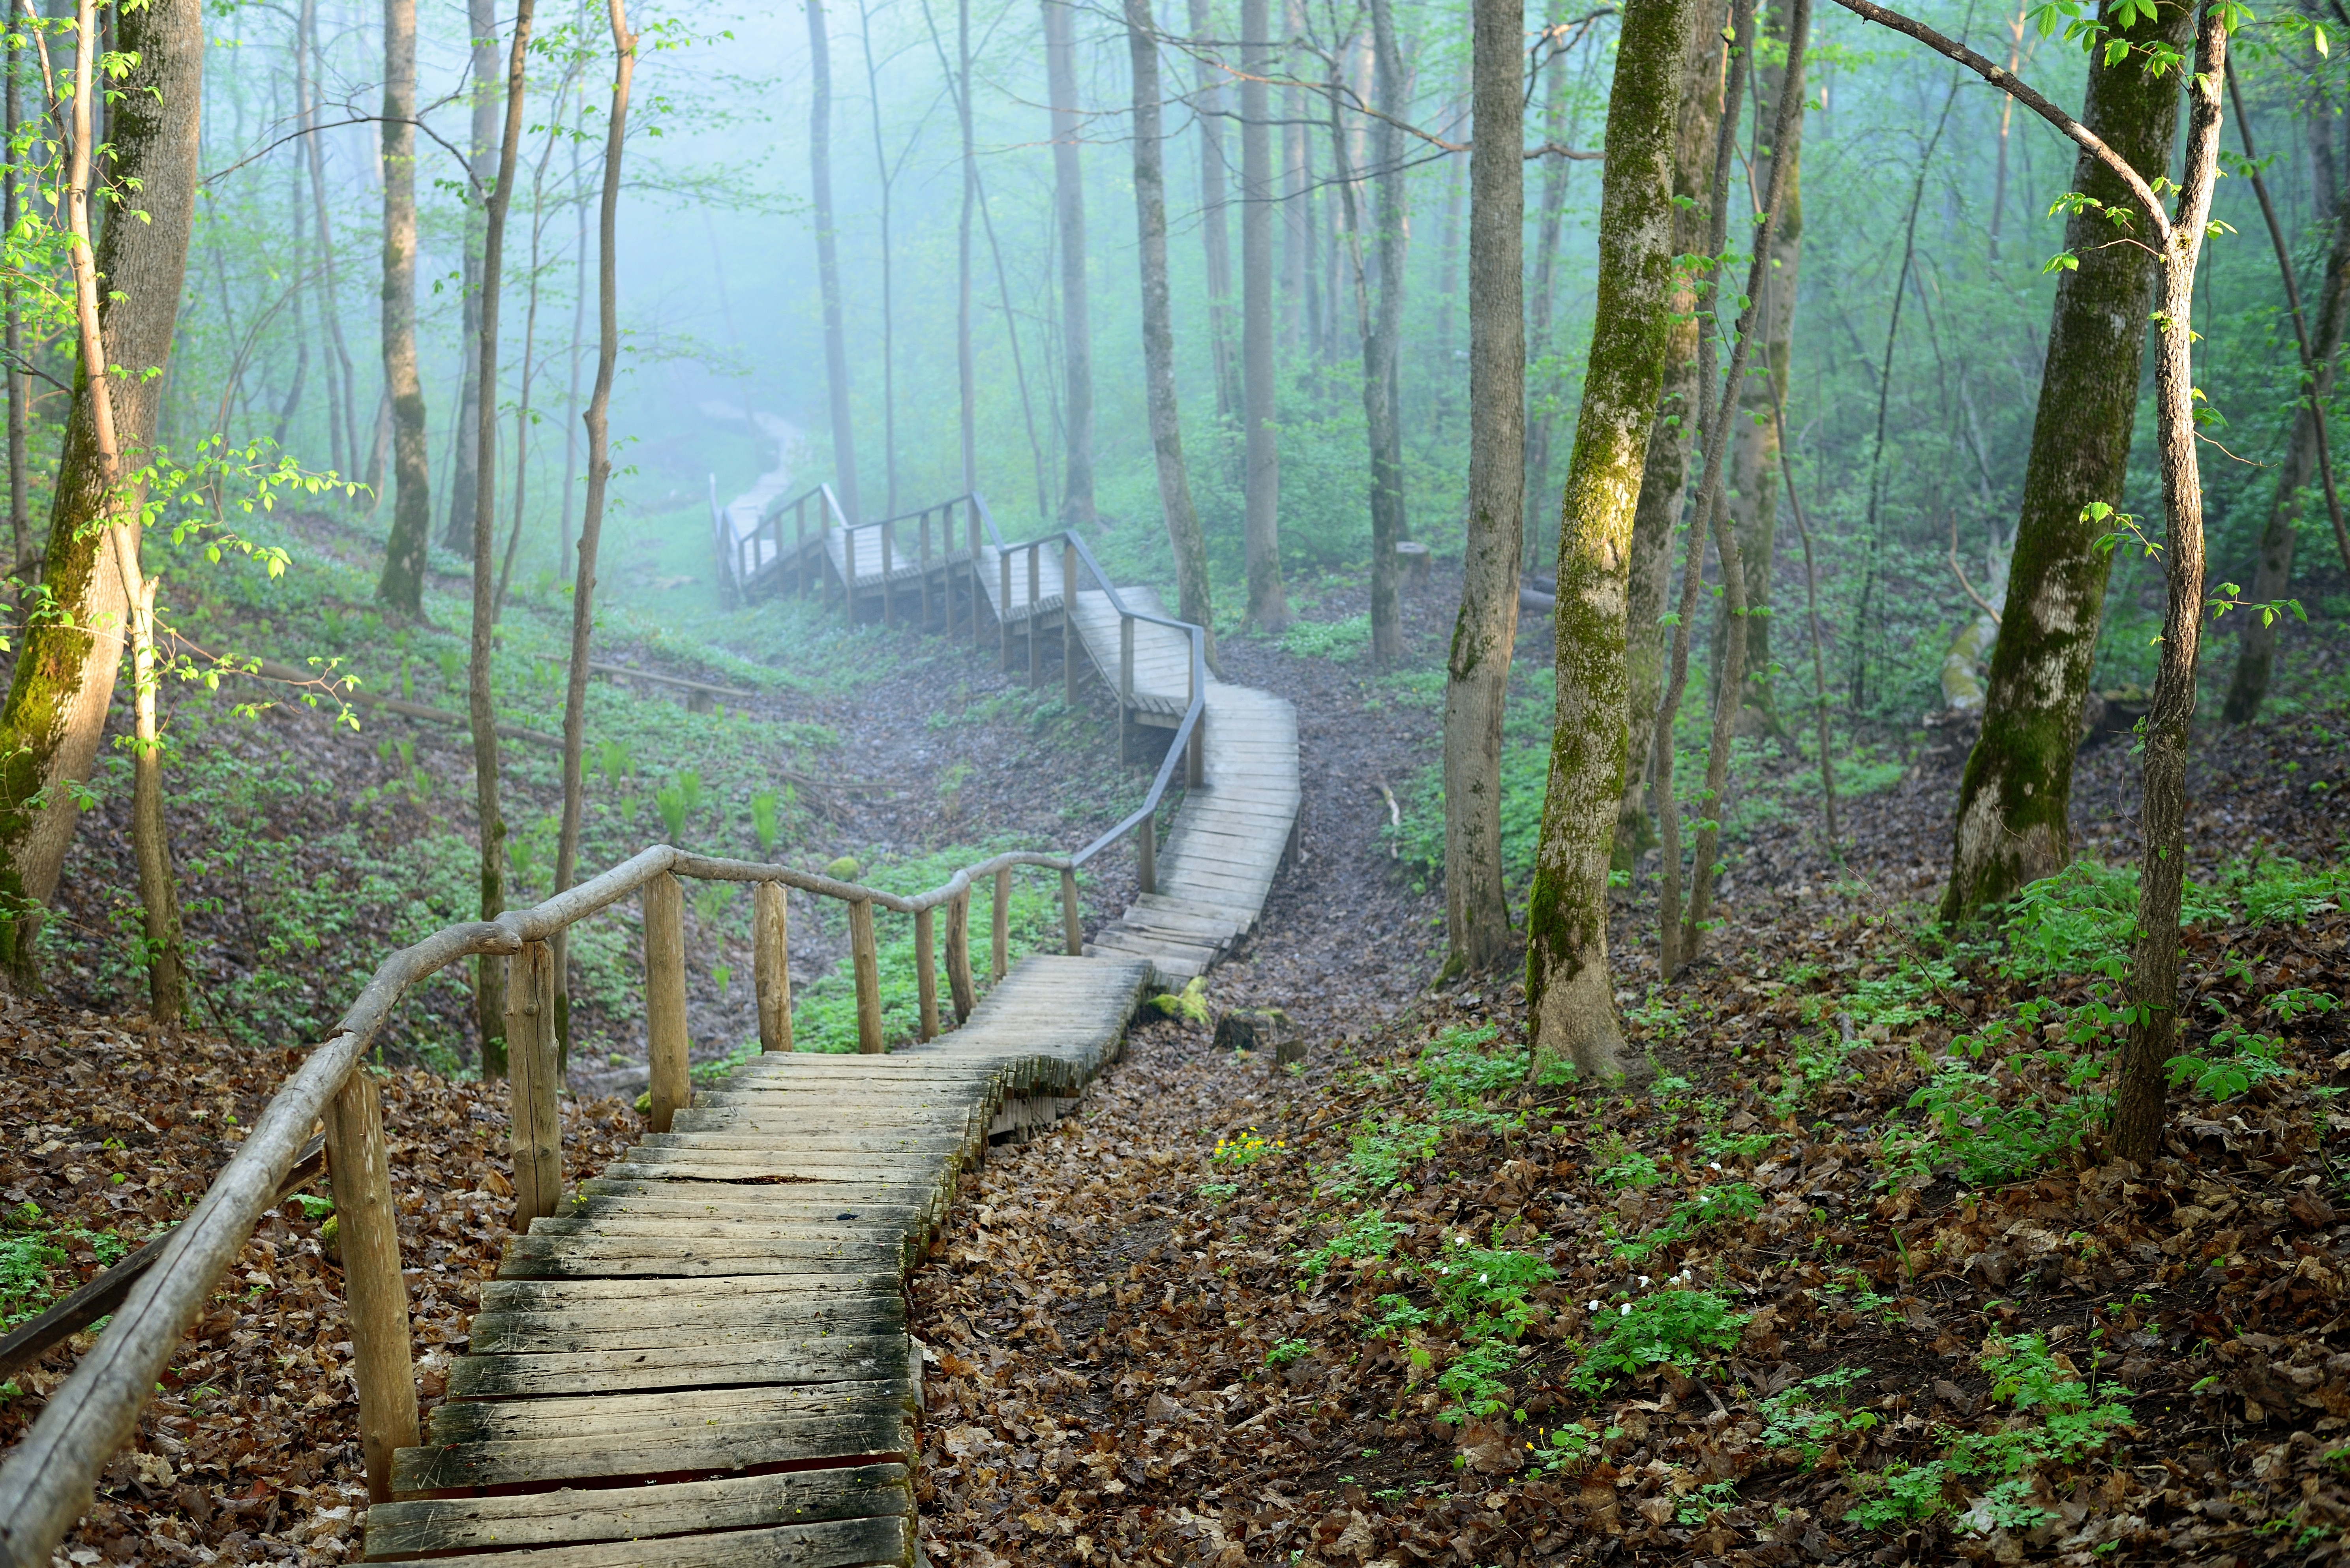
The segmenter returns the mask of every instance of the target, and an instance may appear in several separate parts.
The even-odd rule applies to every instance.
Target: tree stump
[[[1263,1049],[1279,1052],[1294,1033],[1289,1016],[1279,1009],[1240,1009],[1224,1012],[1218,1021],[1213,1040],[1215,1049],[1248,1052]],[[1302,1044],[1297,1048],[1302,1058]]]

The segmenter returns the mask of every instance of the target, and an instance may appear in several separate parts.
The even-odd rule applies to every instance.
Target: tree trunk
[[[1664,648],[1671,634],[1664,625],[1672,544],[1684,513],[1687,461],[1697,424],[1700,324],[1696,275],[1676,270],[1659,398],[1646,453],[1631,538],[1627,592],[1627,766],[1611,847],[1614,867],[1628,870],[1657,839],[1645,805],[1664,674]],[[1729,0],[1690,0],[1695,8],[1685,38],[1673,169],[1673,244],[1676,254],[1701,254],[1707,245],[1726,56],[1722,29]]]
[[[2204,599],[2203,515],[2196,430],[2191,317],[2197,269],[2215,181],[2228,40],[2221,10],[2210,6],[2197,22],[2196,74],[2189,82],[2190,121],[2174,233],[2164,248],[2156,377],[2160,469],[2167,522],[2168,604],[2155,686],[2144,729],[2141,820],[2142,861],[2128,998],[2130,1004],[2112,1124],[2116,1154],[2144,1168],[2151,1166],[2159,1149],[2166,1108],[2166,1067],[2179,1042],[2178,979],[2182,887],[2186,857],[2186,763],[2196,699],[2196,676]],[[2134,167],[2168,171],[2168,159]]]
[[[1229,230],[1226,211],[1230,174],[1224,139],[1223,71],[1210,57],[1214,49],[1211,0],[1189,0],[1189,23],[1199,57],[1196,65],[1195,114],[1201,137],[1201,230],[1207,271],[1211,337],[1219,421],[1229,421],[1240,414],[1242,403],[1232,327],[1232,289]]]
[[[393,421],[393,514],[378,597],[396,610],[413,618],[421,614],[432,506],[426,412],[418,368],[415,333],[416,213],[414,105],[416,71],[416,0],[384,0],[385,80],[380,138],[384,191],[384,224],[380,320],[381,350]]]
[[[1602,1083],[1624,1076],[1621,1029],[1608,973],[1607,897],[1610,843],[1626,760],[1626,594],[1635,514],[1668,353],[1673,299],[1675,127],[1696,0],[1627,0],[1607,121],[1593,338],[1561,512],[1555,628],[1556,719],[1537,861],[1527,916],[1527,1003],[1534,1028],[1533,1068],[1536,1075],[1562,1061]]]
[[[185,971],[182,927],[164,812],[165,796],[158,708],[161,671],[154,634],[157,578],[143,576],[136,559],[123,558],[127,587],[135,588],[134,638],[133,849],[142,908],[151,1016],[158,1024],[175,1025],[181,1022],[185,1002]],[[118,557],[132,538],[129,528],[119,529]]]
[[[1404,656],[1399,595],[1400,566],[1396,546],[1405,537],[1406,517],[1401,443],[1397,392],[1408,218],[1399,132],[1394,122],[1405,114],[1404,68],[1393,25],[1391,0],[1370,0],[1376,64],[1376,102],[1384,116],[1374,122],[1371,144],[1378,174],[1375,184],[1379,288],[1378,308],[1366,337],[1364,379],[1371,474],[1371,550],[1370,618],[1372,659],[1377,668],[1391,667]]]
[[[1953,921],[2002,903],[2024,884],[2053,874],[2071,860],[2068,808],[2081,707],[2092,669],[2110,556],[2096,545],[2108,525],[2083,517],[2090,502],[2119,504],[2132,436],[2146,328],[2158,269],[2141,246],[2112,243],[2113,226],[2101,213],[2080,211],[2067,219],[2065,248],[2079,263],[2059,277],[2001,629],[1990,667],[1982,726],[1960,784],[1952,867],[1941,914]],[[2174,77],[2153,78],[2142,66],[2142,51],[2153,46],[2183,50],[2194,26],[2194,7],[2179,6],[2141,18],[2116,36],[2133,46],[2127,59],[2108,67],[2100,50],[2090,62],[2082,122],[2134,168],[2167,171],[2178,122],[2178,84]],[[2077,160],[2071,189],[2113,205],[2130,200],[2116,176],[2086,152]]]
[[[1138,220],[1142,330],[1149,415],[1160,500],[1177,576],[1180,618],[1205,628],[1207,658],[1212,668],[1216,659],[1211,587],[1201,526],[1190,493],[1180,422],[1171,325],[1158,50],[1149,0],[1124,0],[1133,78],[1134,183]]]
[[[1549,482],[1550,440],[1556,410],[1554,404],[1555,379],[1549,366],[1555,292],[1555,275],[1571,161],[1556,156],[1544,158],[1541,191],[1535,221],[1535,250],[1532,290],[1526,303],[1526,353],[1534,379],[1530,387],[1533,403],[1528,415],[1525,459],[1527,493],[1538,497],[1546,495]],[[1564,145],[1567,139],[1565,121],[1567,86],[1564,57],[1555,53],[1545,64],[1547,85],[1543,131],[1546,142]],[[1550,26],[1563,23],[1562,7],[1555,3],[1550,8]]]
[[[897,515],[899,506],[895,418],[894,361],[894,296],[892,214],[892,192],[895,172],[888,158],[882,132],[881,99],[870,27],[871,8],[864,0],[859,0],[860,27],[868,80],[879,199],[879,217],[880,244],[879,277],[882,299],[881,327],[886,515]]]
[[[2264,606],[2284,598],[2290,588],[2297,524],[2319,462],[2320,433],[2310,400],[2322,403],[2329,397],[2334,378],[2334,361],[2350,310],[2350,213],[2344,212],[2337,198],[2330,212],[2334,231],[2314,314],[2306,318],[2309,333],[2307,350],[2316,374],[2297,408],[2290,441],[2261,539],[2249,602]],[[2228,723],[2249,723],[2257,717],[2270,683],[2282,618],[2269,619],[2249,611],[2241,619],[2238,654],[2222,714]]]
[[[457,420],[452,431],[452,468],[443,546],[463,556],[471,556],[475,536],[474,514],[479,492],[476,443],[468,437],[479,426],[482,392],[477,348],[481,329],[482,253],[485,206],[497,161],[496,33],[495,0],[466,0],[471,43],[472,114],[468,170],[471,188],[465,196],[463,257],[462,377]]]
[[[1065,415],[1066,472],[1058,514],[1063,526],[1090,526],[1096,520],[1094,484],[1094,412],[1085,207],[1079,146],[1082,125],[1078,110],[1074,51],[1074,11],[1069,0],[1043,0],[1055,170],[1055,209],[1059,231]]]
[[[515,441],[512,512],[494,594],[493,618],[502,616],[518,552],[526,505],[534,384],[536,370],[536,331],[541,292],[541,247],[543,234],[545,177],[562,130],[560,119],[563,95],[569,89],[568,73],[557,89],[541,161],[535,170],[530,220],[530,251],[523,354],[517,382],[517,406],[515,415]]]
[[[1747,611],[1745,632],[1746,705],[1773,734],[1783,730],[1773,691],[1772,587],[1779,473],[1778,431],[1789,374],[1801,235],[1800,156],[1801,114],[1793,120],[1787,148],[1762,148],[1753,163],[1753,180],[1766,188],[1781,155],[1789,161],[1787,182],[1774,223],[1770,267],[1763,275],[1762,374],[1750,374],[1739,390],[1727,497],[1742,564]],[[1763,35],[1779,46],[1760,55],[1755,109],[1757,127],[1772,122],[1782,91],[1788,13],[1784,6],[1771,6],[1763,16]],[[1716,621],[1716,680],[1726,653],[1727,618]]]
[[[580,431],[579,379],[588,285],[588,205],[581,179],[581,152],[587,120],[587,94],[583,89],[580,108],[571,141],[571,186],[577,203],[575,254],[575,304],[569,350],[565,417],[565,469],[563,499],[557,524],[558,543],[556,570],[558,580],[572,577],[574,566],[569,520],[576,480]],[[558,961],[555,980],[559,995],[567,995],[563,970]],[[567,1016],[560,1037],[567,1057]]]
[[[970,39],[970,0],[958,0],[959,74],[957,105],[961,138],[962,184],[959,225],[959,247],[957,344],[960,404],[960,429],[963,489],[968,493],[978,489],[975,420],[975,369],[972,342],[972,225],[977,194],[977,171],[971,102],[972,57]]]
[[[1285,363],[1294,364],[1302,342],[1304,301],[1308,269],[1308,227],[1306,152],[1311,126],[1305,87],[1292,84],[1284,88],[1282,101],[1282,151],[1283,172],[1281,277],[1278,343]],[[1286,52],[1306,31],[1304,0],[1284,0],[1284,46]],[[1296,59],[1284,56],[1282,67],[1284,77],[1297,78]]]
[[[312,203],[319,249],[321,316],[327,330],[326,354],[330,393],[339,387],[339,394],[330,399],[330,418],[339,421],[333,444],[344,456],[337,460],[338,473],[348,482],[361,461],[356,410],[359,399],[355,371],[340,322],[335,255],[324,171],[315,85],[306,81],[304,108],[307,154],[312,187]],[[302,56],[315,63],[317,57],[317,0],[304,0],[302,17]]]
[[[1504,962],[1513,946],[1500,839],[1500,761],[1507,689],[1516,629],[1524,492],[1523,458],[1525,342],[1521,296],[1523,202],[1523,0],[1478,0],[1472,12],[1471,151],[1470,155],[1470,462],[1461,600],[1448,662],[1444,724],[1445,865],[1449,974],[1482,972]]]
[[[527,52],[535,0],[517,0],[505,85],[505,114],[495,179],[485,210],[478,359],[482,393],[475,432],[477,490],[474,511],[469,708],[476,777],[476,804],[480,847],[480,919],[490,920],[504,911],[505,833],[500,805],[499,754],[491,670],[495,614],[494,553],[498,365],[503,246],[522,129]],[[476,1018],[484,1076],[503,1075],[505,1068],[504,1032],[505,964],[494,955],[479,955],[475,966]]]
[[[810,138],[811,175],[818,266],[823,313],[836,496],[851,524],[861,522],[850,393],[850,383],[837,259],[829,159],[831,90],[828,36],[823,0],[806,0],[813,85]]]
[[[1247,624],[1262,635],[1278,634],[1290,621],[1279,554],[1278,516],[1279,465],[1275,428],[1273,301],[1272,215],[1275,191],[1270,143],[1268,71],[1270,67],[1267,0],[1242,0],[1242,218],[1243,366],[1244,417],[1244,546],[1248,595]]]
[[[595,378],[584,419],[588,442],[584,514],[578,541],[564,722],[563,793],[555,884],[557,892],[569,888],[576,881],[584,792],[584,720],[591,656],[597,566],[605,502],[611,472],[608,410],[618,353],[617,209],[620,193],[626,125],[638,39],[628,26],[624,0],[607,0],[616,62],[604,156],[598,227],[598,343]],[[556,1018],[562,1040],[569,1040],[569,992],[566,962],[568,933],[557,935]]]
[[[284,400],[278,405],[272,440],[281,451],[285,448],[293,421],[299,409],[306,387],[309,358],[310,336],[304,308],[304,283],[308,267],[302,235],[302,171],[298,161],[289,169],[288,204],[291,266],[287,299],[296,343],[295,369]]]
[[[92,304],[107,363],[122,369],[109,396],[78,375],[56,478],[43,583],[60,614],[25,629],[0,724],[0,961],[21,988],[35,984],[34,950],[42,908],[53,895],[78,815],[72,789],[88,779],[114,689],[129,609],[115,542],[135,526],[144,489],[110,483],[118,452],[142,461],[153,436],[162,380],[153,374],[169,360],[192,219],[202,105],[203,11],[195,0],[156,0],[120,17],[116,47],[139,55],[136,67],[109,87],[123,95],[111,118],[112,183],[137,182],[147,221],[106,223],[93,265],[105,296]],[[98,425],[100,401],[110,417],[103,445]]]
[[[31,378],[20,369],[24,361],[21,305],[16,288],[12,282],[5,287],[5,323],[8,396],[8,493],[13,540],[12,570],[16,576],[29,572],[30,524],[27,488],[27,431]],[[11,56],[0,67],[5,70],[5,130],[11,147],[21,116],[22,62]],[[19,172],[12,158],[0,173],[0,232],[13,232],[19,217]]]

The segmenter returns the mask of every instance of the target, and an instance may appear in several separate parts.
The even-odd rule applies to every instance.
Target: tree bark
[[[2084,211],[2067,219],[2065,248],[2080,264],[2059,277],[2001,629],[1991,663],[1982,726],[1961,782],[1951,871],[1942,905],[1943,919],[1955,920],[2002,903],[2025,884],[2054,873],[2072,858],[2067,811],[2080,714],[2093,663],[2110,556],[2096,546],[2108,525],[2083,518],[2088,503],[2119,504],[2133,431],[2146,330],[2158,269],[2141,246],[2112,243],[2114,229],[2103,213]],[[2182,50],[2194,28],[2193,7],[2178,5],[2116,35],[2134,46],[2128,58],[2108,68],[2102,50],[2090,60],[2082,122],[2128,163],[2140,170],[2168,170],[2178,121],[2178,83],[2144,71],[2141,51],[2155,45]],[[2112,205],[2130,201],[2117,176],[2085,152],[2076,161],[2072,189]]]
[[[13,541],[12,571],[20,575],[29,569],[30,519],[27,489],[27,418],[32,378],[18,368],[24,363],[21,304],[13,282],[5,288],[5,323],[8,397],[8,493]],[[11,56],[5,63],[5,132],[11,147],[21,116],[22,62]],[[19,172],[12,157],[0,175],[0,232],[13,232],[19,217]]]
[[[384,0],[385,78],[380,139],[384,202],[380,335],[384,372],[391,400],[394,509],[378,597],[410,618],[421,615],[432,507],[426,411],[418,369],[415,327],[417,226],[413,116],[416,76],[416,0]]]
[[[452,467],[443,546],[463,556],[470,556],[475,536],[474,515],[478,496],[477,446],[467,435],[478,428],[482,390],[477,349],[481,327],[482,255],[487,200],[499,153],[495,141],[498,121],[495,76],[498,68],[495,0],[466,0],[471,43],[472,114],[468,167],[471,187],[464,200],[461,358],[463,367],[457,419],[452,436]]]
[[[2298,405],[2289,442],[2259,545],[2250,603],[2267,606],[2285,597],[2290,588],[2298,523],[2306,504],[2306,493],[2320,466],[2321,433],[2314,410],[2329,397],[2334,379],[2335,357],[2350,311],[2350,213],[2344,213],[2337,195],[2329,210],[2334,231],[2314,316],[2303,317],[2309,334],[2303,379],[2307,393]],[[2239,650],[2221,716],[2230,723],[2249,723],[2258,716],[2271,680],[2282,616],[2272,620],[2253,611],[2243,615],[2239,638]]]
[[[1304,303],[1309,263],[1306,153],[1311,128],[1305,88],[1296,84],[1284,87],[1282,100],[1282,150],[1283,173],[1281,277],[1278,347],[1286,362],[1294,363],[1302,341]],[[1295,78],[1299,75],[1296,59],[1287,55],[1305,31],[1305,0],[1284,0],[1284,75]]]
[[[1079,145],[1083,124],[1077,105],[1074,35],[1075,12],[1068,0],[1042,0],[1049,88],[1060,265],[1066,467],[1058,516],[1063,526],[1090,526],[1096,520],[1094,473],[1094,410],[1085,206]]]
[[[1404,656],[1399,595],[1400,566],[1396,546],[1405,537],[1406,515],[1398,388],[1399,339],[1404,296],[1408,216],[1399,132],[1395,122],[1404,116],[1404,67],[1394,27],[1391,0],[1370,0],[1375,59],[1375,99],[1382,115],[1372,127],[1379,290],[1376,316],[1369,320],[1364,346],[1364,383],[1371,475],[1371,526],[1370,619],[1372,659],[1377,668],[1390,667]]]
[[[1226,212],[1230,169],[1225,149],[1222,69],[1210,57],[1215,47],[1211,0],[1189,0],[1189,23],[1199,57],[1195,67],[1194,111],[1200,131],[1201,231],[1207,273],[1211,337],[1219,421],[1228,421],[1241,414],[1242,401],[1232,325],[1232,287],[1229,232]]]
[[[26,628],[0,722],[0,961],[20,988],[35,985],[34,947],[43,907],[53,895],[78,817],[73,791],[88,779],[117,678],[130,605],[116,542],[135,526],[144,489],[113,483],[119,453],[141,460],[154,434],[164,367],[169,358],[183,281],[196,184],[202,95],[203,13],[196,0],[156,0],[120,19],[115,47],[138,53],[138,65],[109,88],[123,95],[111,118],[112,182],[136,183],[148,221],[105,223],[95,258],[95,331],[88,335],[120,373],[110,389],[78,375],[55,483],[44,583],[58,613]],[[109,417],[103,444],[98,422],[101,402]]]
[[[480,914],[486,921],[504,912],[505,834],[500,802],[499,757],[492,676],[495,612],[494,553],[498,365],[503,248],[522,130],[527,52],[536,0],[517,0],[506,76],[504,121],[495,177],[485,209],[480,308],[481,337],[477,358],[482,392],[475,431],[477,492],[473,512],[473,597],[468,692],[476,778],[476,805],[480,846]],[[496,956],[479,955],[475,966],[476,1018],[484,1077],[504,1075],[506,965]]]
[[[1669,632],[1664,625],[1672,543],[1684,513],[1687,460],[1697,424],[1700,303],[1696,275],[1676,268],[1663,374],[1633,524],[1627,588],[1627,766],[1612,846],[1613,865],[1627,871],[1657,839],[1645,803]],[[1672,241],[1676,254],[1699,254],[1707,244],[1726,55],[1721,33],[1729,0],[1691,0],[1695,7],[1685,39],[1672,177],[1675,202]]]
[[[850,393],[850,374],[846,343],[830,172],[830,136],[831,85],[827,26],[822,0],[806,0],[813,88],[810,137],[811,175],[819,278],[822,302],[836,495],[851,524],[861,522]]]
[[[1550,440],[1555,415],[1548,369],[1555,286],[1555,276],[1571,161],[1555,157],[1544,159],[1541,191],[1535,221],[1535,250],[1532,289],[1526,303],[1526,355],[1536,379],[1529,388],[1534,401],[1528,416],[1525,460],[1527,493],[1539,497],[1546,493],[1549,481]],[[1564,145],[1566,141],[1565,114],[1567,88],[1564,57],[1555,52],[1545,65],[1547,83],[1543,130],[1545,141]],[[1562,5],[1550,5],[1549,26],[1561,24]]]
[[[1781,156],[1790,164],[1783,196],[1774,220],[1769,268],[1764,275],[1762,361],[1738,391],[1727,499],[1742,564],[1747,610],[1745,635],[1745,704],[1773,734],[1782,730],[1773,690],[1772,592],[1779,474],[1778,431],[1788,379],[1801,241],[1800,143],[1803,121],[1800,112],[1792,122],[1787,148],[1763,147],[1754,161],[1752,179],[1766,188]],[[1783,81],[1788,9],[1775,5],[1764,14],[1762,35],[1780,45],[1775,63],[1768,54],[1757,59],[1756,123],[1762,126],[1775,116]],[[1716,622],[1716,680],[1726,651],[1727,618]]]
[[[1274,359],[1272,222],[1275,192],[1270,144],[1268,73],[1270,67],[1267,0],[1242,0],[1242,225],[1243,358],[1244,438],[1244,549],[1248,592],[1247,623],[1261,635],[1278,634],[1290,621],[1279,554],[1278,511],[1279,477]]]
[[[330,418],[338,421],[332,446],[343,455],[336,460],[338,475],[348,481],[361,462],[356,409],[359,400],[355,370],[340,322],[336,263],[323,164],[316,88],[305,71],[303,113],[306,130],[305,143],[312,189],[312,205],[319,249],[321,316],[327,330],[326,358],[329,372]],[[317,0],[303,0],[301,57],[314,62],[317,57]]]
[[[865,0],[859,0],[860,28],[867,75],[879,196],[879,219],[880,242],[879,275],[882,300],[881,327],[886,515],[897,515],[899,506],[895,416],[894,362],[894,301],[892,197],[896,171],[889,160],[882,135],[881,99],[870,27],[871,9]]]
[[[608,410],[617,361],[617,211],[622,182],[622,157],[638,36],[629,28],[624,0],[608,0],[608,22],[615,52],[615,67],[604,153],[598,226],[598,339],[595,377],[584,419],[588,442],[584,512],[578,541],[564,722],[563,793],[555,884],[556,892],[569,888],[576,881],[584,793],[584,720],[592,645],[596,574],[604,508],[611,471]],[[566,961],[568,934],[557,934],[556,1016],[562,1041],[569,1041],[569,992]]]
[[[2178,1044],[2181,895],[2186,857],[2186,762],[2197,695],[2196,679],[2204,598],[2203,516],[2196,431],[2191,317],[2197,270],[2216,177],[2228,39],[2219,7],[2206,7],[2197,23],[2196,74],[2188,84],[2190,119],[2174,231],[2163,248],[2156,373],[2159,458],[2167,524],[2166,570],[2168,596],[2156,680],[2144,731],[2141,818],[2142,861],[2128,996],[2130,1004],[2112,1124],[2116,1154],[2145,1168],[2158,1156],[2167,1105],[2166,1067]],[[2168,161],[2136,168],[2167,170]]]
[[[975,369],[972,340],[972,224],[977,196],[977,175],[971,102],[972,60],[970,39],[970,0],[958,0],[959,80],[957,90],[957,108],[961,139],[962,184],[959,227],[958,308],[957,343],[960,407],[960,430],[963,487],[966,493],[977,490],[977,463],[975,418]]]
[[[1610,842],[1626,760],[1626,597],[1636,506],[1668,354],[1673,291],[1675,127],[1696,0],[1627,0],[1607,122],[1593,339],[1561,511],[1556,610],[1556,719],[1537,861],[1528,910],[1527,1004],[1534,1026],[1533,1069],[1536,1075],[1562,1061],[1602,1083],[1623,1078],[1622,1034],[1608,972],[1607,895]]]
[[[1447,667],[1443,754],[1448,974],[1482,972],[1505,961],[1513,944],[1500,841],[1500,766],[1503,721],[1516,627],[1524,496],[1523,455],[1525,341],[1523,313],[1523,103],[1521,83],[1524,0],[1478,0],[1472,12],[1471,150],[1470,156],[1470,461],[1461,600]]]
[[[1158,47],[1149,0],[1124,0],[1133,79],[1134,182],[1138,220],[1142,331],[1149,416],[1160,500],[1177,576],[1180,618],[1205,628],[1207,657],[1212,669],[1216,659],[1211,587],[1201,526],[1191,496],[1180,431],[1171,325]]]

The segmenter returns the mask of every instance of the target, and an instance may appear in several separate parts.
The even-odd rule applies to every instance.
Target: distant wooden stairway
[[[1278,869],[1297,846],[1300,792],[1295,710],[1285,699],[1219,680],[1206,671],[1196,628],[1170,617],[1152,589],[1115,586],[1074,530],[1007,545],[976,492],[877,523],[850,527],[827,485],[763,506],[751,500],[713,511],[713,529],[724,591],[743,601],[786,591],[819,593],[850,622],[905,620],[953,636],[967,632],[977,653],[993,639],[1001,665],[1041,685],[1049,658],[1058,656],[1067,701],[1076,702],[1081,675],[1089,669],[1118,699],[1122,760],[1131,756],[1139,730],[1175,729],[1175,748],[1186,753],[1188,788],[1162,847],[1151,822],[1135,828],[1141,896],[1086,950],[1149,959],[1159,983],[1174,986],[1206,971],[1256,925]],[[1088,860],[1108,839],[1076,857]]]

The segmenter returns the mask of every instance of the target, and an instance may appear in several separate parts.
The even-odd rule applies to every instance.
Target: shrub
[[[1751,1315],[1732,1311],[1729,1303],[1709,1290],[1669,1288],[1620,1305],[1614,1314],[1602,1316],[1570,1382],[1580,1392],[1594,1396],[1616,1378],[1669,1365],[1689,1373],[1736,1345]]]

